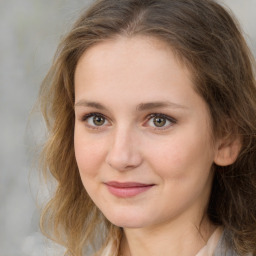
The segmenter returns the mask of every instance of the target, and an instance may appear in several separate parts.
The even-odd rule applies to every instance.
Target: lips
[[[124,198],[133,197],[144,192],[145,192],[154,186],[154,184],[146,184],[134,182],[126,182],[122,183],[114,181],[109,182],[105,183],[110,193],[117,197]]]

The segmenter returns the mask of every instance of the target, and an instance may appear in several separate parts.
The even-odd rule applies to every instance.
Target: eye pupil
[[[153,121],[155,126],[158,127],[163,127],[166,123],[166,119],[165,118],[157,117],[156,118],[155,117]]]
[[[96,126],[100,126],[104,124],[105,120],[106,119],[100,116],[94,116],[93,118],[93,122]]]

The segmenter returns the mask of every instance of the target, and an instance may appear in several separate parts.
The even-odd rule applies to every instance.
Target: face
[[[189,70],[179,62],[172,52],[165,44],[154,39],[145,37],[119,38],[107,41],[94,46],[85,52],[78,63],[75,74],[75,132],[74,137],[76,158],[82,181],[87,192],[96,205],[109,220],[117,226],[126,227],[143,227],[156,226],[184,216],[188,219],[196,219],[206,206],[211,188],[212,176],[211,167],[216,153],[215,147],[211,139],[210,124],[210,118],[206,104],[193,88],[192,79]]]

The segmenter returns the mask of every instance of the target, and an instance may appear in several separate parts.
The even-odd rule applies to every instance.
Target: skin
[[[119,37],[98,44],[87,50],[79,60],[75,74],[75,128],[74,141],[76,158],[82,181],[88,194],[110,222],[124,229],[124,237],[121,248],[124,255],[194,255],[203,247],[215,228],[205,216],[205,212],[210,194],[213,175],[211,168],[213,162],[219,159],[221,145],[219,141],[212,142],[209,111],[204,100],[195,92],[191,73],[174,55],[171,49],[167,47],[164,43],[152,38],[140,37],[127,38]],[[111,181],[126,182],[136,182],[152,185],[149,189],[132,197],[124,198],[113,195],[109,190],[106,183]],[[157,114],[161,119],[161,128],[155,125],[156,118],[151,114]],[[101,122],[94,122],[95,111]]]

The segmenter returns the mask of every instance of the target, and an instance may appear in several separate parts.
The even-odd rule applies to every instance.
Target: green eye
[[[154,117],[153,120],[154,125],[157,127],[161,127],[165,126],[167,121],[166,118],[160,117]]]
[[[105,118],[101,116],[93,116],[93,120],[92,120],[94,125],[96,126],[100,126],[104,125],[105,121]]]
[[[95,128],[108,125],[109,123],[107,119],[102,115],[97,113],[90,113],[86,115],[85,115],[82,120],[88,124],[90,128],[91,127],[95,127]]]
[[[173,125],[177,123],[176,119],[173,118],[164,114],[158,113],[153,113],[155,114],[150,114],[148,118],[147,125],[148,126],[157,129],[162,130],[167,129]]]

